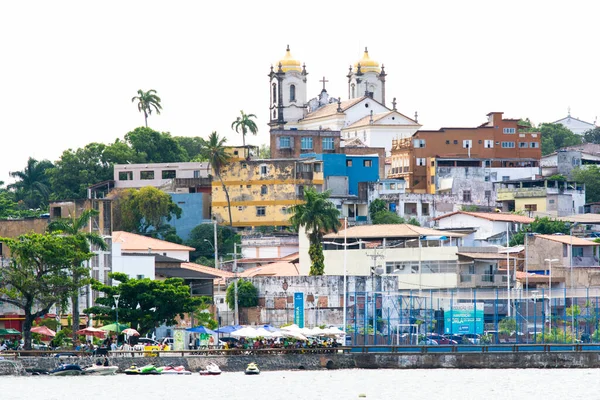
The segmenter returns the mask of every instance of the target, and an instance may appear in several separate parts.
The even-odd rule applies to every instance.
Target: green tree
[[[587,165],[583,168],[577,168],[571,172],[574,179],[577,183],[581,183],[585,184],[586,194],[586,202],[596,202],[600,201],[600,168],[596,165]]]
[[[600,144],[600,127],[596,127],[596,128],[589,130],[584,133],[584,142],[589,143],[591,143]]]
[[[147,127],[138,127],[125,135],[125,141],[130,145],[132,149],[143,162],[154,163],[165,163],[184,162],[188,161],[188,153],[170,133],[163,132],[159,132]]]
[[[221,175],[222,169],[226,167],[230,162],[231,156],[227,151],[225,145],[226,141],[226,137],[220,138],[217,132],[212,132],[209,136],[208,140],[201,138],[201,156],[206,159],[207,159],[214,173],[220,181],[227,200],[230,226],[232,226],[232,219],[230,198],[229,193]]]
[[[147,119],[150,114],[151,116],[153,109],[159,116],[162,109],[160,97],[157,96],[156,90],[152,89],[146,92],[140,89],[138,92],[138,96],[134,96],[132,99],[132,103],[137,101],[138,111],[144,113],[145,121],[145,126],[148,127]]]
[[[241,109],[240,114],[232,124],[231,127],[233,129],[238,133],[242,132],[243,142],[243,146],[245,146],[245,138],[247,133],[252,133],[253,135],[257,135],[258,129],[256,123],[251,119],[257,116],[253,114],[245,114]]]
[[[395,213],[387,210],[382,210],[384,211],[379,211],[374,214],[372,218],[372,224],[376,225],[383,224],[403,224],[407,222],[404,219]]]
[[[143,336],[161,324],[175,325],[177,316],[183,318],[185,313],[195,312],[204,303],[200,297],[190,297],[190,289],[181,278],[168,278],[164,280],[153,280],[148,278],[138,279],[133,279],[122,273],[110,273],[109,276],[114,283],[119,282],[117,286],[107,285],[94,280],[92,287],[106,296],[96,298],[96,304],[84,312],[94,314],[96,319],[110,324],[116,320],[113,295],[120,294],[118,310],[119,323],[125,323],[138,330]]]
[[[243,279],[239,279],[237,283],[238,289],[238,307],[254,307],[258,305],[258,289],[253,285],[251,281]],[[226,302],[231,310],[235,310],[235,292],[234,287],[235,285],[233,281],[229,285],[226,291]]]
[[[92,209],[84,210],[79,216],[72,215],[68,218],[57,219],[50,222],[48,226],[48,232],[76,237],[80,240],[77,241],[83,246],[80,250],[82,254],[90,254],[90,246],[103,250],[108,250],[108,245],[100,235],[87,229],[91,220],[99,215],[99,211]],[[73,323],[72,330],[74,335],[73,340],[77,339],[76,331],[79,330],[80,319],[79,306],[79,291],[71,296]],[[75,285],[80,286],[90,283],[83,277],[90,275],[88,270],[84,276],[81,276],[77,273],[81,266],[87,259],[74,259],[72,267],[72,278]]]
[[[507,317],[499,321],[498,325],[499,333],[507,335],[511,335],[512,333],[516,331],[517,326],[516,321],[514,318]]]
[[[48,313],[51,307],[57,303],[62,305],[66,304],[68,297],[79,291],[80,285],[75,283],[71,276],[73,272],[80,276],[85,276],[87,268],[80,266],[74,270],[68,267],[75,264],[75,260],[85,260],[91,258],[91,253],[82,251],[85,247],[80,237],[62,236],[51,234],[39,234],[31,233],[15,238],[0,238],[0,242],[4,243],[10,250],[11,262],[0,269],[0,302],[11,304],[23,310],[24,315],[23,328],[23,336],[26,349],[31,349],[31,328],[34,320]]]
[[[547,155],[561,148],[565,147],[578,145],[582,143],[581,136],[575,134],[561,124],[543,123],[532,130],[541,132],[542,146],[542,155]]]
[[[172,200],[171,196],[167,193],[163,192],[156,188],[148,186],[140,189],[129,189],[119,194],[116,206],[119,212],[121,218],[120,223],[120,228],[126,231],[165,238],[169,234],[173,234],[172,227],[166,223],[174,217],[180,219],[182,211]]]
[[[26,207],[34,209],[48,204],[50,192],[50,186],[48,176],[45,172],[54,166],[47,160],[39,161],[30,157],[24,170],[14,172],[10,172],[10,176],[16,179],[15,183],[9,185],[8,188],[15,190],[16,201],[22,200],[25,203]]]
[[[407,224],[415,226],[421,226],[419,221],[414,217],[411,217],[410,220],[407,221]]]
[[[204,326],[209,328],[213,330],[218,327],[218,323],[209,312],[209,308],[212,303],[212,298],[207,296],[200,296],[201,304],[192,314],[194,319],[194,326]]]
[[[201,155],[202,143],[200,137],[192,137],[176,136],[172,138],[179,144],[179,146],[181,147],[186,151],[188,160],[201,161],[207,161],[201,159]]]
[[[309,239],[312,251],[309,252],[311,263],[310,275],[323,275],[324,271],[324,266],[321,261],[323,257],[322,250],[322,240],[324,234],[331,231],[337,232],[341,224],[339,220],[340,213],[335,206],[329,200],[330,191],[319,193],[314,187],[309,187],[304,189],[304,203],[295,205],[291,207],[292,214],[290,221],[293,227],[297,230],[303,226]]]
[[[260,146],[259,151],[259,158],[262,159],[270,159],[271,157],[270,146],[264,144]]]
[[[375,216],[378,212],[385,211],[389,211],[387,203],[383,200],[378,198],[378,199],[373,200],[369,205],[369,215],[371,220],[373,220]]]
[[[551,234],[558,233],[569,234],[570,231],[569,224],[562,221],[552,219],[549,217],[536,217],[532,223],[529,226],[531,233],[546,234]],[[510,246],[523,245],[524,243],[525,232],[526,231],[522,230],[517,232],[512,236],[509,244]]]
[[[186,243],[187,245],[196,249],[191,255],[191,259],[196,260],[202,259],[200,264],[214,266],[214,228],[213,224],[208,223],[206,224],[201,224],[193,228]],[[234,243],[241,244],[241,237],[237,234],[235,230],[229,227],[217,226],[217,246],[218,256],[228,259],[228,255],[234,253]]]

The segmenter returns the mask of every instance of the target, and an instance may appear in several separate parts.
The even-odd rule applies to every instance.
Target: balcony
[[[312,171],[310,172],[298,172],[297,170],[296,175],[296,179],[311,180],[313,180],[314,173]]]
[[[526,198],[547,197],[547,189],[542,187],[538,187],[536,188],[499,188],[497,192],[497,201],[509,201],[513,200],[517,198]]]
[[[493,274],[471,274],[461,273],[459,276],[459,287],[466,288],[491,287],[502,287],[506,286],[507,278],[505,275]]]

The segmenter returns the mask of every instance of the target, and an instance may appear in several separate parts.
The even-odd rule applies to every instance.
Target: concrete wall
[[[121,255],[121,247],[120,243],[113,243],[112,248],[112,272],[121,272],[126,274],[131,278],[135,278],[139,275],[143,275],[144,278],[154,279],[155,275],[155,257],[146,255],[134,256],[136,255]]]
[[[167,222],[172,226],[176,228],[177,234],[180,237],[185,241],[189,239],[189,236],[193,228],[202,223],[211,223],[209,210],[210,202],[210,194],[204,193],[170,193],[171,197],[174,203],[178,205],[182,210],[182,217],[178,219],[176,217]]]
[[[0,237],[15,238],[21,235],[32,232],[39,233],[44,233],[50,220],[46,218],[33,218],[31,219],[7,220],[0,220]],[[0,243],[0,256],[8,257],[8,249],[4,244]]]
[[[162,187],[170,184],[174,178],[163,178],[163,171],[175,171],[175,178],[187,178],[208,177],[210,169],[207,162],[190,162],[188,163],[160,163],[136,164],[114,165],[114,179],[116,188],[140,188],[145,186]],[[153,179],[141,179],[142,172],[147,173],[154,173]]]

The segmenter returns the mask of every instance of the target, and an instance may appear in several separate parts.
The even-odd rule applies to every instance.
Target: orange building
[[[486,123],[474,128],[442,128],[436,131],[420,130],[414,133],[410,138],[393,141],[391,161],[392,165],[388,178],[402,178],[406,180],[408,190],[415,193],[426,193],[435,194],[439,189],[436,174],[440,168],[472,167],[486,169],[498,169],[503,173],[505,168],[527,168],[538,167],[541,156],[541,134],[537,132],[521,132],[518,119],[504,119],[501,112],[490,112]],[[502,175],[501,181],[507,175]]]

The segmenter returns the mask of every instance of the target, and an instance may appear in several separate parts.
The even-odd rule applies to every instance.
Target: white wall
[[[480,240],[485,239],[499,232],[494,232],[494,225],[492,221],[464,214],[455,214],[441,219],[437,221],[437,226],[441,229],[470,228],[474,228],[478,230],[474,234],[474,240]]]
[[[151,252],[154,253],[173,258],[187,262],[189,261],[189,251],[165,251],[157,249],[151,249]],[[147,251],[127,251],[127,253],[133,253],[146,254],[149,252]]]
[[[445,288],[456,288],[458,285],[458,274],[454,273],[423,273],[419,278],[419,274],[415,274],[407,275],[403,274],[398,276],[398,289],[413,290],[421,288],[425,290]]]
[[[176,178],[194,178],[194,172],[198,170],[197,174],[201,177],[207,178],[210,172],[210,169],[207,162],[192,162],[188,163],[159,163],[137,164],[114,165],[114,172],[115,188],[137,188],[146,186],[161,187],[171,183],[173,179],[162,179],[162,170],[175,170],[176,174]],[[154,171],[154,179],[144,180],[139,179],[141,171]],[[119,180],[119,172],[133,172],[133,180]]]
[[[144,278],[149,278],[154,280],[155,276],[155,258],[151,256],[139,256],[129,255],[125,256],[121,255],[121,245],[118,243],[113,243],[112,248],[112,272],[121,272],[126,274],[131,278],[135,278],[139,275],[143,275]]]

